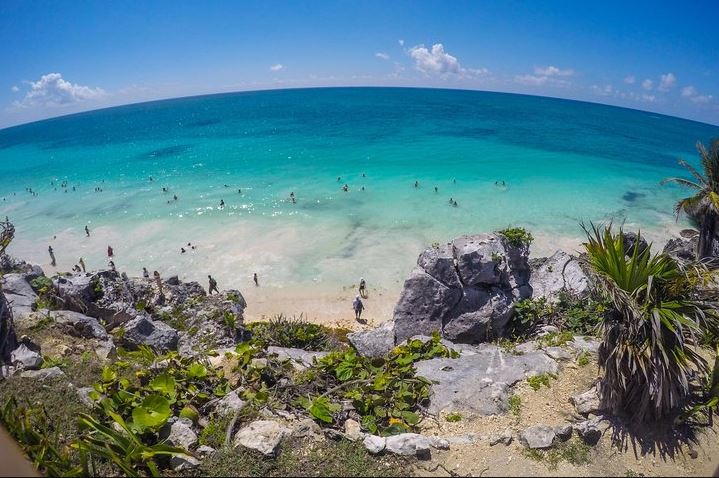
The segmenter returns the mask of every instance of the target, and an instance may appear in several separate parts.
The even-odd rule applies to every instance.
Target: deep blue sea
[[[658,183],[666,176],[684,174],[677,159],[697,160],[695,143],[719,136],[719,127],[633,110],[543,97],[456,90],[379,88],[325,88],[236,93],[153,102],[95,111],[0,130],[0,215],[10,217],[19,231],[11,252],[49,267],[48,245],[53,244],[60,270],[69,270],[81,255],[91,268],[105,266],[107,244],[114,246],[117,267],[137,276],[143,267],[197,280],[213,272],[224,287],[250,287],[252,272],[258,272],[265,286],[283,289],[312,286],[323,290],[354,283],[359,276],[388,291],[396,290],[424,246],[463,234],[521,225],[534,233],[533,255],[550,254],[555,248],[578,249],[582,236],[580,221],[612,221],[643,232],[660,244],[686,225],[673,219],[672,205],[686,191]],[[89,225],[91,236],[85,238],[84,225]]]

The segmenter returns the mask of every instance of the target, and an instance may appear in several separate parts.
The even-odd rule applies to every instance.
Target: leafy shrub
[[[281,314],[276,316],[267,322],[255,322],[247,325],[247,328],[251,333],[254,340],[267,346],[274,346],[296,348],[315,351],[328,351],[338,347],[337,341],[332,336],[327,327],[308,322],[301,316],[297,318],[289,318]]]
[[[577,365],[581,366],[582,367],[588,365],[590,361],[591,353],[587,351],[584,351],[578,356],[576,361]]]
[[[525,449],[523,453],[529,458],[545,463],[550,470],[556,470],[559,463],[565,461],[574,465],[585,465],[590,463],[590,447],[581,440],[575,437],[548,450]]]
[[[451,412],[453,413],[450,413],[445,417],[446,421],[451,422],[457,422],[461,421],[462,417],[461,414],[455,412]]]
[[[53,286],[53,283],[51,279],[45,276],[41,276],[31,280],[30,284],[34,291],[40,295],[44,294],[51,290]]]
[[[523,247],[521,246],[529,247],[533,240],[533,235],[524,228],[520,227],[516,227],[514,228],[507,228],[503,230],[497,231],[500,235],[504,236],[511,245],[517,247]]]
[[[573,334],[567,330],[563,332],[550,332],[537,339],[537,342],[541,345],[545,347],[553,347],[564,346],[569,342],[573,340]]]

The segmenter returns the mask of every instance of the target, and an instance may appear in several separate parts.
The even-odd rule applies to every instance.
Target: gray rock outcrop
[[[121,342],[126,346],[133,349],[141,345],[145,345],[161,352],[165,352],[176,349],[178,340],[178,335],[177,331],[168,325],[160,321],[154,321],[145,316],[140,316],[124,324],[124,334],[122,334]]]
[[[520,443],[526,447],[532,449],[543,449],[550,448],[552,445],[556,436],[555,432],[553,428],[545,425],[538,425],[527,428],[519,434]]]
[[[370,357],[382,357],[392,350],[395,344],[394,329],[394,323],[391,321],[386,321],[377,328],[364,331],[354,332],[347,335],[348,340],[356,350],[359,355]]]
[[[589,293],[590,285],[588,277],[583,270],[577,258],[562,251],[557,251],[550,257],[543,261],[537,266],[532,268],[529,283],[532,289],[532,298],[544,298],[551,302],[556,302],[559,298],[559,294],[564,291],[576,296],[584,296]]]
[[[474,353],[464,353],[458,358],[438,358],[416,362],[416,374],[433,382],[428,409],[430,413],[436,414],[442,411],[462,412],[464,414],[490,415],[504,413],[508,409],[509,387],[531,375],[547,373],[557,373],[558,369],[557,363],[540,350],[519,355],[508,354],[495,345],[482,344],[475,347]]]
[[[266,456],[275,456],[280,443],[283,438],[291,434],[292,431],[277,422],[268,420],[259,420],[253,422],[242,428],[235,434],[234,443],[235,447],[241,446],[258,451]]]
[[[428,249],[420,254],[415,268],[404,283],[404,287],[394,311],[395,339],[397,343],[415,335],[429,335],[438,330],[447,339],[458,342],[471,343],[483,342],[503,335],[512,314],[514,301],[530,296],[529,282],[528,246],[513,246],[503,235],[496,233],[472,235],[458,237],[451,243]]]
[[[11,352],[10,362],[17,370],[37,370],[42,366],[43,360],[42,356],[37,352],[28,348],[25,344],[21,344],[16,349]]]
[[[67,333],[74,336],[84,338],[93,338],[106,341],[109,337],[104,327],[95,318],[87,316],[78,312],[64,311],[54,311],[50,312],[50,316],[54,321],[58,325]]]

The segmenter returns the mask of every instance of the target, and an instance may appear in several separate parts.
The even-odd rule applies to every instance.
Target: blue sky
[[[658,1],[473,1],[272,1],[29,1],[1,0],[0,5],[0,127],[85,110],[140,101],[219,92],[288,87],[358,85],[419,86],[505,91],[584,100],[629,107],[719,124],[719,39],[715,24],[719,14],[719,1],[670,3]]]

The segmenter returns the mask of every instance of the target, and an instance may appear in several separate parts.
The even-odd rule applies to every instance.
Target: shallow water
[[[571,101],[507,94],[443,90],[375,88],[337,88],[257,92],[188,98],[114,108],[35,123],[0,131],[0,213],[11,217],[19,232],[10,252],[32,261],[48,264],[47,246],[52,243],[61,270],[69,270],[81,255],[90,267],[104,267],[107,244],[114,246],[117,267],[137,276],[143,266],[198,281],[211,272],[226,287],[247,287],[256,271],[265,286],[330,288],[350,284],[363,275],[370,284],[396,290],[424,246],[459,235],[523,224],[534,233],[533,254],[548,254],[557,248],[578,248],[582,233],[579,222],[614,220],[661,242],[685,226],[675,222],[671,206],[685,191],[658,183],[663,177],[683,173],[676,163],[678,157],[695,160],[694,142],[719,136],[718,127],[644,112]],[[190,242],[198,247],[180,255],[180,247]],[[91,228],[91,238],[84,237],[85,223]],[[68,193],[58,186],[67,179]],[[24,192],[30,186],[38,196]],[[293,191],[298,203],[288,199]]]

